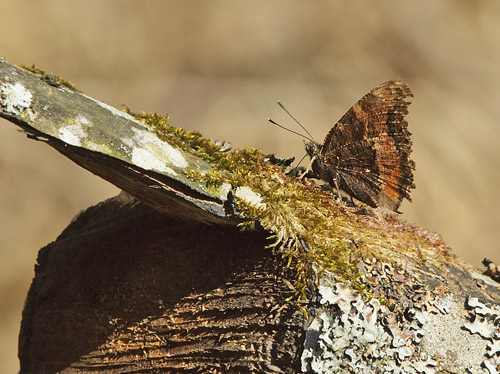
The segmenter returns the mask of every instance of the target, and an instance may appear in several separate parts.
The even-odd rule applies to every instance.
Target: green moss
[[[21,68],[37,75],[43,80],[49,84],[56,87],[64,86],[78,92],[81,92],[70,82],[65,80],[59,76],[53,75],[54,74],[49,74],[35,66],[34,64],[29,67],[21,64],[22,65],[17,65]]]
[[[260,150],[249,148],[223,152],[222,148],[196,131],[189,131],[168,125],[168,117],[152,113],[133,113],[127,109],[128,113],[143,121],[156,130],[159,137],[171,144],[208,161],[214,166],[214,170],[203,175],[198,170],[189,170],[185,172],[189,178],[204,181],[208,188],[217,188],[228,182],[233,188],[246,186],[262,197],[261,205],[257,207],[242,200],[237,200],[238,210],[249,220],[239,225],[241,229],[250,230],[260,227],[272,233],[269,239],[274,241],[268,246],[287,260],[287,265],[294,268],[296,276],[293,286],[297,300],[307,300],[306,289],[312,274],[312,263],[318,264],[321,269],[326,269],[334,273],[339,281],[350,283],[366,297],[371,293],[360,271],[361,258],[372,257],[393,263],[405,263],[403,256],[421,257],[428,260],[434,255],[431,249],[436,243],[425,234],[419,235],[414,227],[404,224],[393,214],[385,215],[377,212],[373,217],[357,214],[357,208],[350,208],[338,202],[331,193],[322,191],[311,182],[287,177],[282,167],[268,163]]]

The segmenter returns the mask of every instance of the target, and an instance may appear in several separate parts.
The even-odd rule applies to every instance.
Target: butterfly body
[[[316,176],[324,181],[372,207],[385,207],[396,212],[404,198],[410,200],[410,190],[415,187],[413,179],[414,162],[409,158],[412,143],[405,118],[410,102],[405,98],[413,96],[408,86],[400,81],[388,81],[375,88],[356,103],[333,127],[327,135],[323,144],[312,142],[306,143],[306,150],[312,161],[312,169]]]

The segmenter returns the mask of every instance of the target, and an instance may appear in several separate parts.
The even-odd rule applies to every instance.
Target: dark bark
[[[22,373],[174,373],[191,372],[214,373],[293,373],[297,365],[304,321],[303,313],[297,311],[296,304],[283,302],[291,293],[283,279],[285,266],[265,248],[266,241],[264,233],[243,233],[232,227],[203,225],[176,221],[160,214],[140,203],[125,199],[121,196],[84,211],[55,241],[40,251],[36,271],[23,314],[19,352]]]

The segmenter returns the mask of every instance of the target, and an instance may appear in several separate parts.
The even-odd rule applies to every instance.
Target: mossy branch
[[[188,177],[185,172],[192,169],[204,174],[214,169],[208,162],[158,138],[155,129],[147,125],[144,121],[89,97],[76,90],[72,85],[58,77],[48,74],[34,67],[22,69],[0,59],[0,115],[20,126],[30,138],[45,142],[80,165],[163,212],[176,217],[207,223],[226,223],[234,225],[240,221],[227,202],[227,196],[218,189],[207,189],[201,181]]]

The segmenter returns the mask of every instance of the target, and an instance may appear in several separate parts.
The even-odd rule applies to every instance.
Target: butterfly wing
[[[388,81],[375,88],[356,103],[334,126],[327,135],[321,150],[323,162],[330,172],[330,178],[338,181],[340,188],[359,200],[373,207],[383,206],[396,211],[404,198],[410,199],[410,190],[415,187],[413,179],[414,162],[409,158],[412,144],[405,117],[410,103],[406,98],[413,96],[409,87],[401,81]]]

